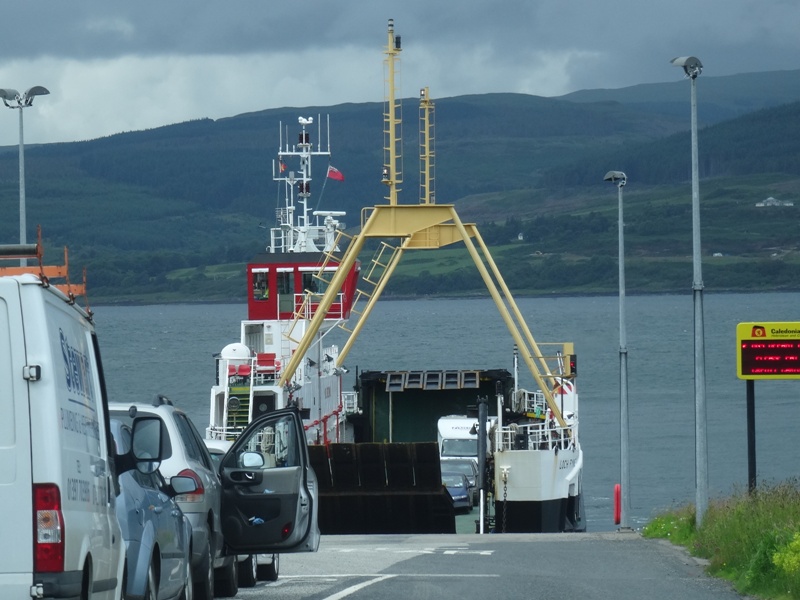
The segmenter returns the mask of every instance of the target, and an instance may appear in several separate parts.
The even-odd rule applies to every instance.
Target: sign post
[[[755,380],[800,379],[800,322],[751,322],[738,324],[736,331],[738,349],[737,354],[737,377],[746,381],[747,391],[748,485],[750,492],[755,491],[756,483],[755,405],[755,395],[754,388]]]

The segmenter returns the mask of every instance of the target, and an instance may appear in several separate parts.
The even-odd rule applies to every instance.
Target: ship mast
[[[395,77],[396,65],[401,48],[401,37],[394,34],[393,18],[388,20],[388,42],[385,50],[387,70],[387,78],[386,82],[387,94],[385,101],[384,122],[384,161],[382,177],[382,183],[389,187],[387,199],[390,205],[396,205],[399,191],[398,185],[403,182],[402,169],[402,136],[401,132],[402,114],[402,108],[395,96]]]
[[[430,98],[429,87],[424,87],[420,91],[420,204],[435,204],[435,160],[434,143],[435,139],[434,132],[434,102]]]
[[[290,144],[288,134],[284,143],[282,123],[277,164],[273,159],[273,180],[284,183],[285,196],[284,206],[276,210],[277,227],[271,229],[271,237],[269,251],[274,253],[289,252],[317,252],[325,249],[324,234],[325,227],[312,220],[312,213],[308,203],[311,193],[312,169],[312,156],[330,157],[330,131],[329,118],[327,124],[326,147],[322,147],[321,119],[318,118],[318,132],[316,149],[311,141],[310,129],[314,122],[314,117],[299,117],[298,122],[301,127],[296,144]],[[291,170],[286,163],[290,160],[299,161],[299,170]],[[330,216],[335,213],[315,213],[314,215]],[[299,212],[295,205],[299,203]]]

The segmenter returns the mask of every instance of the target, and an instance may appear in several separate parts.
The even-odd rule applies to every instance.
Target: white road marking
[[[364,588],[376,583],[395,577],[395,575],[384,575],[386,576],[381,576],[368,581],[362,582],[325,598],[325,600],[339,600],[348,596]]]

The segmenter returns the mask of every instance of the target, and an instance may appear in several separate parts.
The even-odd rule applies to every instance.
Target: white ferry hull
[[[496,493],[495,514],[495,528],[497,532],[515,533],[524,532],[529,533],[575,531],[584,531],[586,527],[581,492],[581,476],[583,464],[583,457],[581,449],[573,446],[565,449],[531,450],[508,450],[494,454],[494,484]]]

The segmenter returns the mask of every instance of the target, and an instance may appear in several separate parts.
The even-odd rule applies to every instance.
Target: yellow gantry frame
[[[359,234],[353,238],[313,316],[306,332],[281,374],[280,385],[285,386],[301,363],[360,253],[367,239],[376,238],[399,238],[403,241],[369,300],[360,318],[339,354],[339,363],[343,362],[403,253],[410,249],[436,249],[461,241],[465,244],[517,347],[522,350],[520,354],[561,426],[566,426],[561,412],[553,396],[553,376],[520,311],[479,233],[475,225],[462,223],[453,205],[420,204],[416,205],[376,205]]]
[[[453,205],[436,205],[434,197],[421,198],[418,205],[397,205],[397,185],[402,182],[399,150],[399,133],[400,121],[397,117],[394,82],[395,63],[401,50],[399,36],[395,38],[393,20],[389,19],[387,46],[388,84],[387,112],[383,115],[386,139],[383,183],[389,187],[388,205],[378,205],[363,213],[361,232],[352,239],[305,332],[287,365],[283,368],[279,385],[283,388],[293,376],[313,341],[368,238],[397,238],[403,240],[372,293],[362,314],[338,356],[339,365],[343,362],[404,252],[415,249],[437,249],[457,242],[463,241],[513,338],[524,361],[561,427],[567,426],[552,393],[555,382],[549,367],[475,225],[462,223]],[[427,110],[433,109],[426,87],[422,107]],[[568,349],[564,354],[572,354],[571,344],[564,344]],[[473,239],[479,244],[480,254]]]

